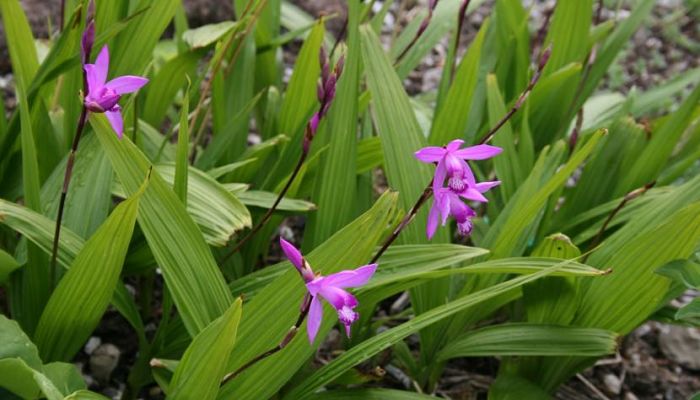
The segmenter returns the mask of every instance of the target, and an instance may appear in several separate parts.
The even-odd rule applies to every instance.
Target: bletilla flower
[[[123,121],[121,113],[121,109],[118,103],[122,95],[136,91],[148,83],[148,79],[137,76],[123,76],[107,81],[109,65],[109,52],[106,45],[100,52],[94,64],[86,64],[83,66],[87,85],[87,93],[84,100],[84,105],[89,111],[99,113],[104,113],[120,139],[123,133]]]
[[[433,203],[429,215],[426,230],[428,239],[432,238],[441,219],[443,227],[450,215],[457,221],[458,232],[463,235],[470,235],[472,228],[471,220],[476,214],[470,207],[463,202],[462,198],[479,202],[489,202],[482,194],[501,183],[499,181],[477,182],[471,169],[466,161],[488,159],[500,153],[502,149],[498,147],[486,145],[480,145],[459,149],[464,142],[460,140],[454,140],[444,147],[425,147],[414,154],[420,161],[437,164],[432,184],[434,197]],[[447,187],[442,186],[447,178]]]
[[[473,173],[467,163],[466,160],[484,160],[495,156],[501,153],[502,149],[496,146],[484,145],[478,145],[460,149],[464,141],[459,139],[451,141],[446,147],[426,147],[416,152],[415,155],[418,160],[428,163],[437,163],[434,180],[434,190],[443,185],[444,179],[449,177],[448,186],[459,192],[464,181],[471,185],[475,185],[475,179]]]
[[[429,213],[426,232],[428,239],[432,238],[440,221],[442,226],[446,225],[447,217],[452,216],[456,221],[459,234],[466,236],[470,234],[473,226],[471,220],[476,214],[473,209],[464,203],[458,194],[449,188],[439,188],[434,193],[434,201]],[[479,188],[474,190],[482,197],[482,193],[490,188],[487,184],[491,184],[494,182],[488,182],[477,187]]]
[[[337,310],[339,320],[345,327],[347,336],[350,337],[351,326],[359,317],[358,313],[354,310],[358,304],[357,299],[344,289],[362,286],[372,277],[378,264],[372,264],[360,267],[354,270],[348,270],[325,276],[314,274],[310,266],[299,251],[290,243],[280,237],[280,244],[290,262],[296,267],[306,284],[307,296],[311,296],[309,314],[308,312],[307,332],[310,343],[313,343],[321,324],[323,315],[323,308],[321,302],[322,297]]]

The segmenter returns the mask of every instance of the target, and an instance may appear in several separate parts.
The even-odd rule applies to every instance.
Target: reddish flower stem
[[[547,48],[543,53],[541,57],[536,71],[526,89],[521,94],[516,102],[509,112],[492,128],[482,137],[478,144],[484,144],[492,139],[498,131],[520,108],[538,81],[549,58],[551,48]],[[432,179],[426,187],[414,205],[399,223],[372,259],[371,263],[375,263],[393,243],[398,237],[402,231],[415,217],[420,209],[433,194],[432,187]]]
[[[87,118],[87,108],[83,105],[77,128],[68,157],[59,203],[54,236],[52,250],[52,254],[49,275],[50,287],[53,288],[56,282],[57,268],[57,257],[60,233],[65,204],[73,170],[76,154]]]
[[[277,207],[282,200],[300,171],[302,166],[308,155],[308,149],[304,148],[295,168],[284,187],[277,197],[273,204],[259,221],[244,238],[240,240],[226,256],[222,259],[220,263],[224,263],[232,256],[259,231],[260,231],[270,218]],[[306,137],[310,137],[310,127],[307,125]]]
[[[595,238],[589,246],[589,250],[593,249],[600,244],[603,236],[609,225],[617,214],[631,201],[642,195],[655,186],[656,181],[652,181],[643,186],[632,191],[626,194],[618,205],[608,216],[598,232]],[[582,260],[585,262],[588,255]]]
[[[450,67],[451,73],[450,77],[454,78],[455,68],[456,70],[456,64],[457,54],[459,46],[461,34],[466,14],[470,0],[464,0],[459,10],[458,19],[457,29],[455,33],[455,40],[453,50],[452,64]]]
[[[408,52],[417,42],[423,34],[427,28],[432,18],[435,7],[436,8],[438,1],[434,0],[434,3],[428,7],[428,15],[424,19],[421,24],[416,34],[408,45],[404,49],[396,59],[394,64],[399,64],[403,58]]]
[[[264,352],[253,358],[234,371],[224,376],[220,384],[221,387],[232,380],[244,371],[264,359],[273,355],[283,349],[293,340],[306,317],[307,317],[310,308],[311,298],[307,293],[305,297],[296,322],[288,331],[278,345]]]

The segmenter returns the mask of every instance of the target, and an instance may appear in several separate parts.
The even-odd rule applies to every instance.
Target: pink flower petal
[[[343,288],[358,287],[366,284],[376,271],[377,264],[365,265],[354,270],[348,270],[333,274],[330,275],[323,278],[323,285],[334,286],[334,287]]]
[[[477,146],[468,147],[464,149],[458,150],[453,153],[455,156],[467,160],[482,160],[490,158],[495,156],[501,153],[502,149],[499,147],[487,145],[475,145]]]
[[[109,51],[107,46],[104,46],[101,50],[97,57],[94,65],[95,65],[96,80],[100,87],[104,86],[107,79],[109,67]]]
[[[447,171],[444,164],[444,160],[442,158],[438,163],[435,172],[433,182],[433,193],[437,192],[442,185],[443,185],[447,175]]]
[[[454,155],[454,153],[447,153],[444,159],[445,167],[447,171],[447,175],[450,177],[455,176],[463,177],[465,173],[464,161]]]
[[[358,305],[357,299],[353,295],[346,291],[338,287],[325,285],[321,283],[320,288],[318,292],[321,296],[337,310],[341,310],[345,305],[352,308]]]
[[[87,91],[86,95],[88,96],[92,93],[97,93],[103,87],[99,82],[98,76],[96,70],[95,64],[87,64],[83,66],[85,73],[87,84]]]
[[[460,139],[458,139],[451,141],[446,147],[447,151],[450,152],[454,152],[458,150],[464,143],[464,141]]]
[[[462,201],[456,194],[450,193],[449,195],[450,213],[455,219],[458,223],[462,223],[471,217],[475,216],[475,212]]]
[[[323,315],[323,310],[322,305],[318,297],[315,295],[311,301],[307,324],[307,332],[310,344],[313,344],[321,324]]]
[[[414,153],[416,158],[421,161],[428,163],[432,163],[440,161],[446,153],[446,150],[440,147],[434,147],[426,147],[421,149]]]
[[[111,125],[115,131],[120,140],[123,136],[123,121],[121,113],[121,109],[117,106],[111,110],[104,112]]]
[[[494,187],[499,186],[501,182],[499,181],[489,181],[487,182],[483,182],[475,184],[475,189],[482,193],[483,193],[489,190]]]
[[[433,237],[438,225],[439,221],[439,210],[437,206],[437,202],[435,199],[429,213],[426,228],[426,233],[429,240]]]
[[[280,238],[280,244],[283,251],[290,262],[300,271],[303,269],[303,257],[299,250],[293,246],[293,245],[282,238]]]
[[[488,202],[488,200],[481,192],[474,188],[468,187],[463,192],[459,193],[462,197],[467,198],[465,199],[481,202]]]
[[[118,77],[106,83],[105,86],[120,95],[134,92],[138,90],[150,81],[145,78],[137,76],[124,76]]]

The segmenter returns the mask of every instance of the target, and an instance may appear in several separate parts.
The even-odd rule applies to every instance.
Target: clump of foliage
[[[130,368],[124,398],[135,398],[145,387],[157,384],[169,398],[202,399],[406,398],[414,388],[433,393],[448,362],[458,357],[500,357],[500,368],[489,395],[494,398],[547,398],[567,379],[615,350],[619,338],[652,317],[696,325],[698,300],[676,311],[668,303],[688,287],[699,286],[700,178],[692,173],[700,154],[700,74],[692,70],[659,88],[623,95],[596,91],[612,63],[651,10],[654,0],[640,0],[626,19],[598,23],[593,0],[560,1],[540,33],[528,30],[528,13],[519,0],[498,0],[463,55],[458,45],[464,20],[483,0],[431,0],[385,50],[379,35],[392,0],[377,9],[358,0],[349,0],[343,30],[338,38],[325,31],[326,17],[314,20],[284,0],[235,0],[236,21],[189,28],[181,0],[66,0],[61,29],[50,40],[47,54],[40,57],[19,0],[0,0],[0,9],[10,51],[18,108],[8,116],[0,111],[0,288],[0,395],[14,398],[95,399],[72,362],[109,308],[121,314],[138,340],[138,355]],[[410,98],[402,83],[445,36],[450,40],[438,88]],[[401,369],[414,383],[404,391],[380,388],[361,372],[390,364]],[[333,328],[348,334],[341,351],[320,367],[313,357]],[[375,319],[386,300],[408,291],[411,305],[397,313]],[[282,47],[303,38],[288,82],[283,78]],[[304,216],[304,227],[280,230],[289,216]],[[663,107],[672,96],[680,100],[671,110]],[[417,348],[405,340],[417,334]],[[172,25],[172,39],[163,34]],[[410,398],[431,398],[414,392]]]

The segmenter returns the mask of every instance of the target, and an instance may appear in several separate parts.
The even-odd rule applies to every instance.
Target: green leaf
[[[238,24],[237,22],[229,21],[225,21],[220,23],[204,25],[197,28],[188,30],[183,33],[182,39],[193,49],[206,47],[216,42],[234,29]]]
[[[636,3],[630,15],[616,27],[612,33],[603,44],[601,49],[597,51],[595,61],[587,73],[578,102],[573,109],[577,109],[595,90],[611,65],[618,57],[620,53],[629,42],[630,38],[638,28],[647,18],[655,4],[654,0],[644,0]]]
[[[565,183],[568,178],[581,163],[589,156],[605,133],[603,129],[592,135],[588,142],[575,153],[571,157],[566,164],[559,169],[549,181],[538,189],[533,191],[531,196],[514,198],[500,215],[494,226],[490,229],[484,241],[484,246],[490,249],[495,257],[504,257],[518,253],[517,247],[523,238],[513,232],[526,232],[526,228],[534,221],[551,194]],[[535,179],[529,178],[518,191],[532,190],[540,185]]]
[[[79,350],[95,329],[113,296],[128,249],[136,220],[139,201],[144,186],[139,192],[118,206],[104,224],[85,244],[74,260],[70,268],[52,294],[41,316],[34,338],[41,351],[43,360],[70,360]]]
[[[17,322],[9,319],[3,315],[0,315],[0,359],[4,359],[15,358],[20,359],[26,363],[29,368],[40,369],[42,364],[37,348],[23,331]]]
[[[216,246],[225,246],[235,232],[251,226],[252,221],[250,213],[240,200],[222,185],[205,173],[193,167],[188,168],[188,196],[187,209],[192,218],[198,225],[204,235],[206,242]],[[155,168],[167,184],[174,184],[176,168],[171,164],[162,164]]]
[[[14,203],[0,199],[0,222],[11,228],[25,237],[34,244],[46,254],[51,254],[52,250],[52,244],[55,226],[55,222],[40,214]],[[82,247],[84,242],[82,238],[64,226],[61,232],[57,261],[65,267],[68,267]]]
[[[576,279],[556,277],[547,277],[524,287],[523,294],[528,322],[565,325],[570,323],[574,316],[578,305],[578,284]],[[570,240],[567,236],[560,233],[552,235],[544,239],[532,253],[532,256],[541,257],[550,257],[564,259],[572,259],[580,256],[581,252]]]
[[[189,152],[189,148],[190,136],[188,115],[189,117],[189,96],[184,96],[182,107],[180,111],[181,113],[178,136],[174,182],[174,190],[184,205],[187,205],[188,182]]]
[[[693,289],[700,288],[700,265],[689,260],[674,260],[664,265],[656,270],[656,273],[669,278],[676,282],[683,284],[686,288]]]
[[[236,339],[236,335],[242,311],[242,301],[239,297],[232,305],[229,310],[199,333],[194,339],[186,351],[176,369],[169,387],[169,398],[176,399],[191,399],[195,398],[204,400],[215,399],[218,392],[221,380],[226,372],[227,363]]]
[[[622,195],[631,190],[638,188],[655,179],[666,165],[678,142],[686,128],[695,117],[695,112],[700,99],[700,83],[687,98],[677,111],[670,115],[666,121],[654,133],[642,153],[637,157],[635,162],[618,187],[616,195]]]
[[[89,134],[82,138],[76,155],[72,172],[71,183],[67,194],[62,225],[83,238],[88,238],[99,228],[107,217],[112,205],[111,190],[113,179],[113,174],[111,166],[95,135]],[[66,155],[43,185],[41,193],[41,201],[44,215],[54,217],[57,213],[68,156]]]
[[[129,21],[127,28],[122,31],[115,46],[111,49],[112,61],[110,68],[111,76],[117,76],[141,73],[146,65],[150,62],[153,49],[172,19],[179,4],[179,0],[140,0],[137,4],[136,9],[146,8],[144,12]]]
[[[291,143],[287,146],[272,172],[265,181],[264,189],[270,189],[276,186],[278,182],[288,175],[301,154],[301,145],[304,127],[314,108],[318,105],[317,92],[317,83],[320,72],[319,57],[319,50],[322,44],[324,32],[324,24],[320,21],[314,28],[304,42],[294,66],[294,70],[287,87],[279,114],[279,132],[292,138]]]
[[[249,190],[237,194],[238,199],[244,204],[248,206],[269,209],[273,204],[277,198],[276,194],[270,192]],[[303,200],[284,197],[279,204],[276,209],[280,211],[305,212],[316,210],[317,206],[310,202]]]
[[[584,62],[588,48],[588,41],[593,9],[592,0],[582,0],[570,2],[557,2],[552,18],[552,23],[548,30],[544,45],[552,45],[552,53],[543,73],[547,75],[573,62]]]
[[[148,188],[140,200],[138,221],[155,259],[162,270],[165,281],[186,327],[191,336],[196,334],[225,312],[232,300],[222,274],[218,268],[200,230],[187,213],[185,208],[157,171],[153,171]],[[147,159],[126,137],[120,140],[114,135],[106,119],[101,115],[92,114],[90,121],[118,176],[127,193],[132,194],[138,190],[142,179],[151,166]]]
[[[357,186],[355,169],[357,148],[358,93],[361,55],[358,29],[360,8],[359,0],[348,1],[349,12],[347,30],[348,51],[343,72],[337,85],[336,95],[327,116],[328,120],[320,133],[329,145],[328,151],[322,156],[319,181],[317,181],[314,199],[319,206],[318,211],[309,218],[303,247],[310,248],[314,244],[322,243],[340,228],[352,220],[356,213],[355,195]]]
[[[553,325],[543,325],[524,323],[512,323],[492,326],[472,331],[453,341],[443,348],[440,355],[441,361],[460,357],[509,356],[601,356],[614,353],[617,347],[617,334],[606,330]]]
[[[550,274],[560,267],[556,266],[530,275],[522,276],[496,285],[475,293],[464,296],[419,315],[410,320],[396,327],[386,330],[355,346],[321,368],[294,388],[285,398],[290,399],[304,399],[322,386],[331,382],[352,367],[391,346],[395,343],[422,329],[459,312],[464,311],[480,303],[509,292],[525,284]]]
[[[506,122],[500,129],[493,139],[493,145],[497,146],[503,149],[503,153],[493,159],[496,175],[501,182],[500,189],[503,198],[503,202],[507,203],[525,179],[526,170],[520,165],[519,153],[516,150],[514,137],[510,122]],[[500,92],[496,76],[490,73],[486,79],[487,92],[488,116],[489,126],[496,126],[498,123],[507,113],[506,106]]]
[[[4,30],[12,64],[12,71],[17,81],[21,81],[28,85],[33,79],[39,67],[37,52],[33,36],[28,22],[19,0],[4,0],[0,2],[0,12],[2,15]]]
[[[22,265],[17,262],[14,257],[2,250],[0,250],[0,285],[5,283],[9,277],[11,273],[21,267]]]
[[[470,109],[472,105],[474,93],[480,76],[479,72],[481,61],[481,55],[483,43],[490,25],[488,18],[481,26],[477,35],[459,65],[455,73],[454,79],[441,106],[436,113],[431,130],[430,143],[439,146],[446,145],[451,139],[465,138]]]
[[[700,298],[695,297],[689,304],[687,304],[678,310],[675,316],[675,320],[685,320],[700,319]]]
[[[437,399],[437,397],[428,395],[400,390],[380,388],[360,388],[351,390],[334,390],[321,392],[310,397],[311,400],[422,400]]]
[[[165,117],[167,111],[174,99],[178,91],[186,82],[186,77],[194,75],[197,64],[203,55],[203,51],[188,51],[178,55],[167,62],[163,66],[144,89],[146,93],[142,117],[144,121],[154,126],[159,126]]]
[[[365,25],[360,28],[362,43],[363,61],[366,69],[367,85],[372,96],[371,112],[382,144],[384,159],[384,169],[389,185],[400,192],[399,204],[403,210],[409,210],[431,181],[433,168],[415,159],[414,153],[426,145],[426,140],[417,121],[408,97],[389,59],[383,50],[379,39],[370,26]],[[429,285],[412,290],[412,303],[417,314],[446,302],[448,296],[435,296],[434,293],[449,293],[449,281],[432,281]],[[428,207],[423,207],[408,226],[404,229],[398,239],[398,243],[420,243],[426,241],[425,228],[427,221]],[[422,350],[428,355],[435,352],[439,339],[437,331],[441,326],[437,326],[421,334]],[[447,242],[448,230],[440,229],[433,239],[434,243]]]

